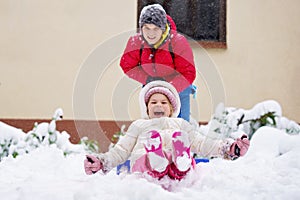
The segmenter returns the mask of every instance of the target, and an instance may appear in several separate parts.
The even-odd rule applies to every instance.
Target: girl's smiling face
[[[166,117],[170,117],[172,114],[172,106],[168,98],[164,95],[159,93],[154,93],[150,98],[147,105],[147,111],[150,119],[155,118]]]
[[[153,24],[144,24],[142,28],[142,32],[143,36],[148,43],[148,44],[153,45],[157,43],[160,39],[161,38],[163,33],[162,29],[161,29],[157,26]]]

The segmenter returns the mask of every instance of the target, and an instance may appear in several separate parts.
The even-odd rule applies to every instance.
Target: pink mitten
[[[100,160],[96,157],[92,155],[86,155],[86,159],[84,161],[84,168],[87,175],[89,175],[93,174],[97,172],[103,168],[103,165]]]
[[[247,135],[243,135],[241,138],[237,138],[235,142],[231,145],[229,155],[234,159],[235,159],[241,156],[244,156],[248,150],[250,143],[249,139],[248,139]]]

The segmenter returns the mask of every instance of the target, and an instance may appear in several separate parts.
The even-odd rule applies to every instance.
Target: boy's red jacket
[[[136,80],[145,85],[147,80],[150,76],[155,78],[159,77],[170,83],[180,92],[189,86],[194,80],[196,76],[193,53],[187,39],[176,31],[176,27],[172,19],[168,15],[168,20],[171,28],[169,37],[155,50],[142,38],[143,36],[139,33],[129,38],[128,42],[120,61],[120,65],[126,75],[135,80]],[[169,52],[172,51],[173,55]]]

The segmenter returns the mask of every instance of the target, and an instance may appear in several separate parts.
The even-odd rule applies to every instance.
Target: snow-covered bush
[[[54,145],[63,151],[65,156],[71,153],[81,152],[90,147],[80,144],[72,144],[69,140],[70,136],[66,131],[60,132],[56,130],[56,121],[62,118],[62,109],[57,109],[50,123],[44,122],[39,124],[35,122],[33,129],[26,133],[21,130],[8,125],[0,121],[0,161],[5,157],[9,156],[16,157],[20,155],[28,153],[37,148],[41,146],[45,146]]]
[[[90,140],[86,137],[82,137],[79,143],[80,144],[81,144],[86,152],[93,153],[99,153],[99,145],[97,141],[95,140]]]
[[[115,146],[115,145],[125,134],[125,130],[126,126],[123,124],[121,127],[120,131],[119,131],[114,134],[113,135],[111,139],[112,143],[110,144],[109,149]]]
[[[276,128],[284,131],[289,134],[300,134],[300,127],[297,123],[282,116],[282,112],[281,107],[277,101],[271,100],[267,100],[269,101],[264,101],[255,105],[252,109],[248,110],[240,109],[241,108],[226,107],[225,108],[223,104],[219,104],[213,117],[208,126],[211,132],[222,135],[224,137],[230,137],[231,134],[238,131],[242,131],[248,135],[250,139],[253,135],[260,127],[267,126]]]
[[[111,139],[113,143],[116,143],[119,139],[125,135],[125,127],[127,126],[123,125],[122,124],[120,131],[116,132],[112,137]]]
[[[0,162],[4,156],[5,157],[9,155],[11,155],[14,157],[15,157],[20,154],[25,153],[26,153],[27,149],[22,147],[26,146],[24,143],[24,138],[25,134],[20,130],[0,122]]]

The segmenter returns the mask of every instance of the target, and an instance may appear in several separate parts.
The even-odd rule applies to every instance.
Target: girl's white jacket
[[[136,120],[129,126],[125,136],[121,137],[117,144],[107,152],[99,155],[99,159],[103,162],[103,171],[106,172],[129,159],[131,167],[134,165],[135,161],[146,153],[143,142],[145,140],[145,136],[150,131],[155,130],[159,132],[162,138],[163,150],[166,152],[172,152],[172,134],[177,131],[185,132],[188,133],[191,146],[191,151],[203,157],[225,157],[226,152],[228,152],[231,144],[233,141],[227,139],[223,140],[215,139],[207,135],[205,136],[199,133],[193,125],[186,121],[180,118],[176,118],[180,109],[180,103],[179,96],[175,88],[167,82],[161,81],[155,81],[146,85],[140,92],[140,103],[143,119]],[[179,105],[177,110],[175,110],[172,117],[167,117],[151,119],[148,119],[146,106],[144,101],[144,97],[147,91],[154,86],[161,86],[169,88],[173,92],[176,97],[178,105]]]

